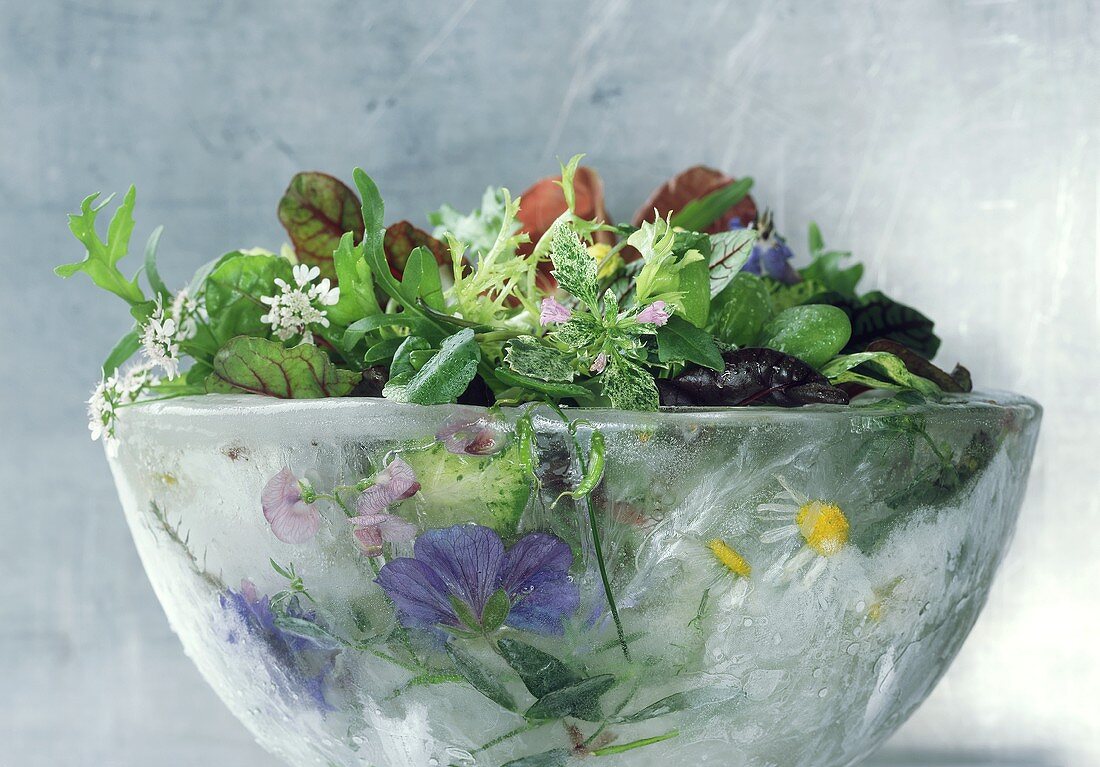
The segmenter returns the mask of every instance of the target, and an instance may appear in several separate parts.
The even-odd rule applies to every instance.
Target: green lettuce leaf
[[[410,337],[399,348],[391,368],[391,376],[383,390],[383,396],[394,401],[426,405],[452,403],[467,389],[475,374],[481,355],[472,329],[465,329],[445,339],[438,352],[417,371],[411,361],[411,351],[424,351],[424,339]],[[406,345],[418,348],[406,349]]]

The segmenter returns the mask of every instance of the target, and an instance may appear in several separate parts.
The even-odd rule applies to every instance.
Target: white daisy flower
[[[145,355],[148,361],[161,367],[170,380],[179,375],[179,348],[178,339],[179,326],[174,318],[165,313],[161,297],[156,298],[156,307],[143,326],[141,339]]]
[[[802,578],[802,585],[809,588],[826,568],[830,559],[842,552],[848,543],[850,528],[849,520],[840,506],[827,500],[813,499],[793,489],[783,477],[776,476],[783,489],[773,502],[761,504],[756,508],[761,519],[778,525],[760,535],[760,541],[765,544],[800,540],[803,545],[781,557],[763,576],[773,582],[790,580],[800,571],[808,566]]]
[[[285,341],[300,335],[304,343],[313,343],[310,325],[329,326],[327,312],[319,307],[335,305],[339,300],[339,287],[332,287],[328,277],[316,284],[312,282],[321,274],[318,267],[299,264],[293,267],[294,287],[278,277],[274,281],[280,292],[273,296],[263,296],[260,300],[270,308],[260,319],[271,326],[275,337]]]

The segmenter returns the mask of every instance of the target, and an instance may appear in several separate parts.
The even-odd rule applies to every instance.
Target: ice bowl
[[[675,409],[657,413],[537,408],[493,411],[457,406],[426,407],[359,398],[297,401],[215,394],[128,407],[110,464],[140,557],[173,629],[205,678],[264,748],[293,765],[384,767],[467,765],[530,767],[696,764],[816,767],[851,764],[872,750],[918,706],[942,675],[976,620],[1015,525],[1038,433],[1041,408],[1026,397],[978,392],[931,402],[859,397],[850,407]]]

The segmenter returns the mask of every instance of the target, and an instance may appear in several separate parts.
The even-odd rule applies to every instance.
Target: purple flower
[[[789,264],[794,255],[783,238],[775,232],[770,211],[765,211],[760,222],[760,234],[747,261],[741,270],[757,275],[770,277],[785,284],[795,284],[802,281],[802,276]],[[736,217],[730,224],[730,229],[744,228]]]
[[[221,607],[237,617],[243,629],[231,628],[226,638],[231,644],[238,644],[250,638],[259,642],[280,672],[272,676],[287,689],[283,691],[296,695],[303,691],[323,710],[334,710],[324,697],[324,682],[333,665],[338,651],[314,638],[287,631],[279,627],[268,596],[259,594],[254,584],[245,578],[238,592],[228,588],[220,598]],[[292,619],[316,623],[316,613],[301,608],[296,596],[288,601],[282,612]]]
[[[549,297],[544,299],[541,303],[540,324],[545,325],[564,323],[570,319],[572,313],[570,309],[554,299]]]
[[[666,308],[666,302],[659,299],[641,311],[637,317],[638,323],[648,323],[653,324],[659,327],[665,325],[668,321],[671,314]]]
[[[436,439],[442,442],[450,453],[483,456],[493,454],[500,451],[504,445],[499,436],[496,419],[492,418],[485,413],[471,408],[460,408],[445,421],[436,434]]]
[[[474,525],[461,525],[448,528],[427,530],[414,543],[414,557],[394,559],[381,569],[377,581],[396,606],[400,620],[406,626],[431,630],[439,626],[466,629],[456,612],[455,601],[468,608],[475,620],[481,621],[486,604],[495,591],[504,590],[511,608],[503,623],[514,628],[545,634],[562,635],[563,621],[575,612],[579,604],[579,591],[568,574],[573,558],[571,548],[560,539],[547,533],[531,533],[524,536],[506,551],[498,534],[490,528]]]
[[[261,504],[264,515],[271,527],[273,534],[281,541],[292,544],[304,543],[314,537],[320,525],[320,514],[311,504],[304,501],[301,484],[289,468],[284,468],[267,482],[261,493]]]

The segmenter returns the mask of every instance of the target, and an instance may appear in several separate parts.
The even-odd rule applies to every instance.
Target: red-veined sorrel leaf
[[[397,278],[401,279],[410,254],[418,247],[424,247],[430,251],[436,262],[449,273],[452,271],[450,254],[444,244],[426,232],[414,226],[408,221],[399,221],[387,227],[383,244],[386,257],[392,273]]]
[[[303,172],[295,175],[279,203],[278,215],[291,240],[300,261],[320,268],[322,275],[335,281],[337,277],[333,263],[333,254],[344,232],[353,232],[356,243],[362,239],[364,230],[360,201],[352,190],[335,177],[319,172]]]
[[[361,373],[337,368],[324,351],[310,344],[302,344],[289,349],[275,341],[256,337],[238,336],[226,343],[216,354],[212,363],[213,371],[206,380],[207,392],[238,393],[244,392],[284,398],[305,399],[348,395],[361,379]]]

